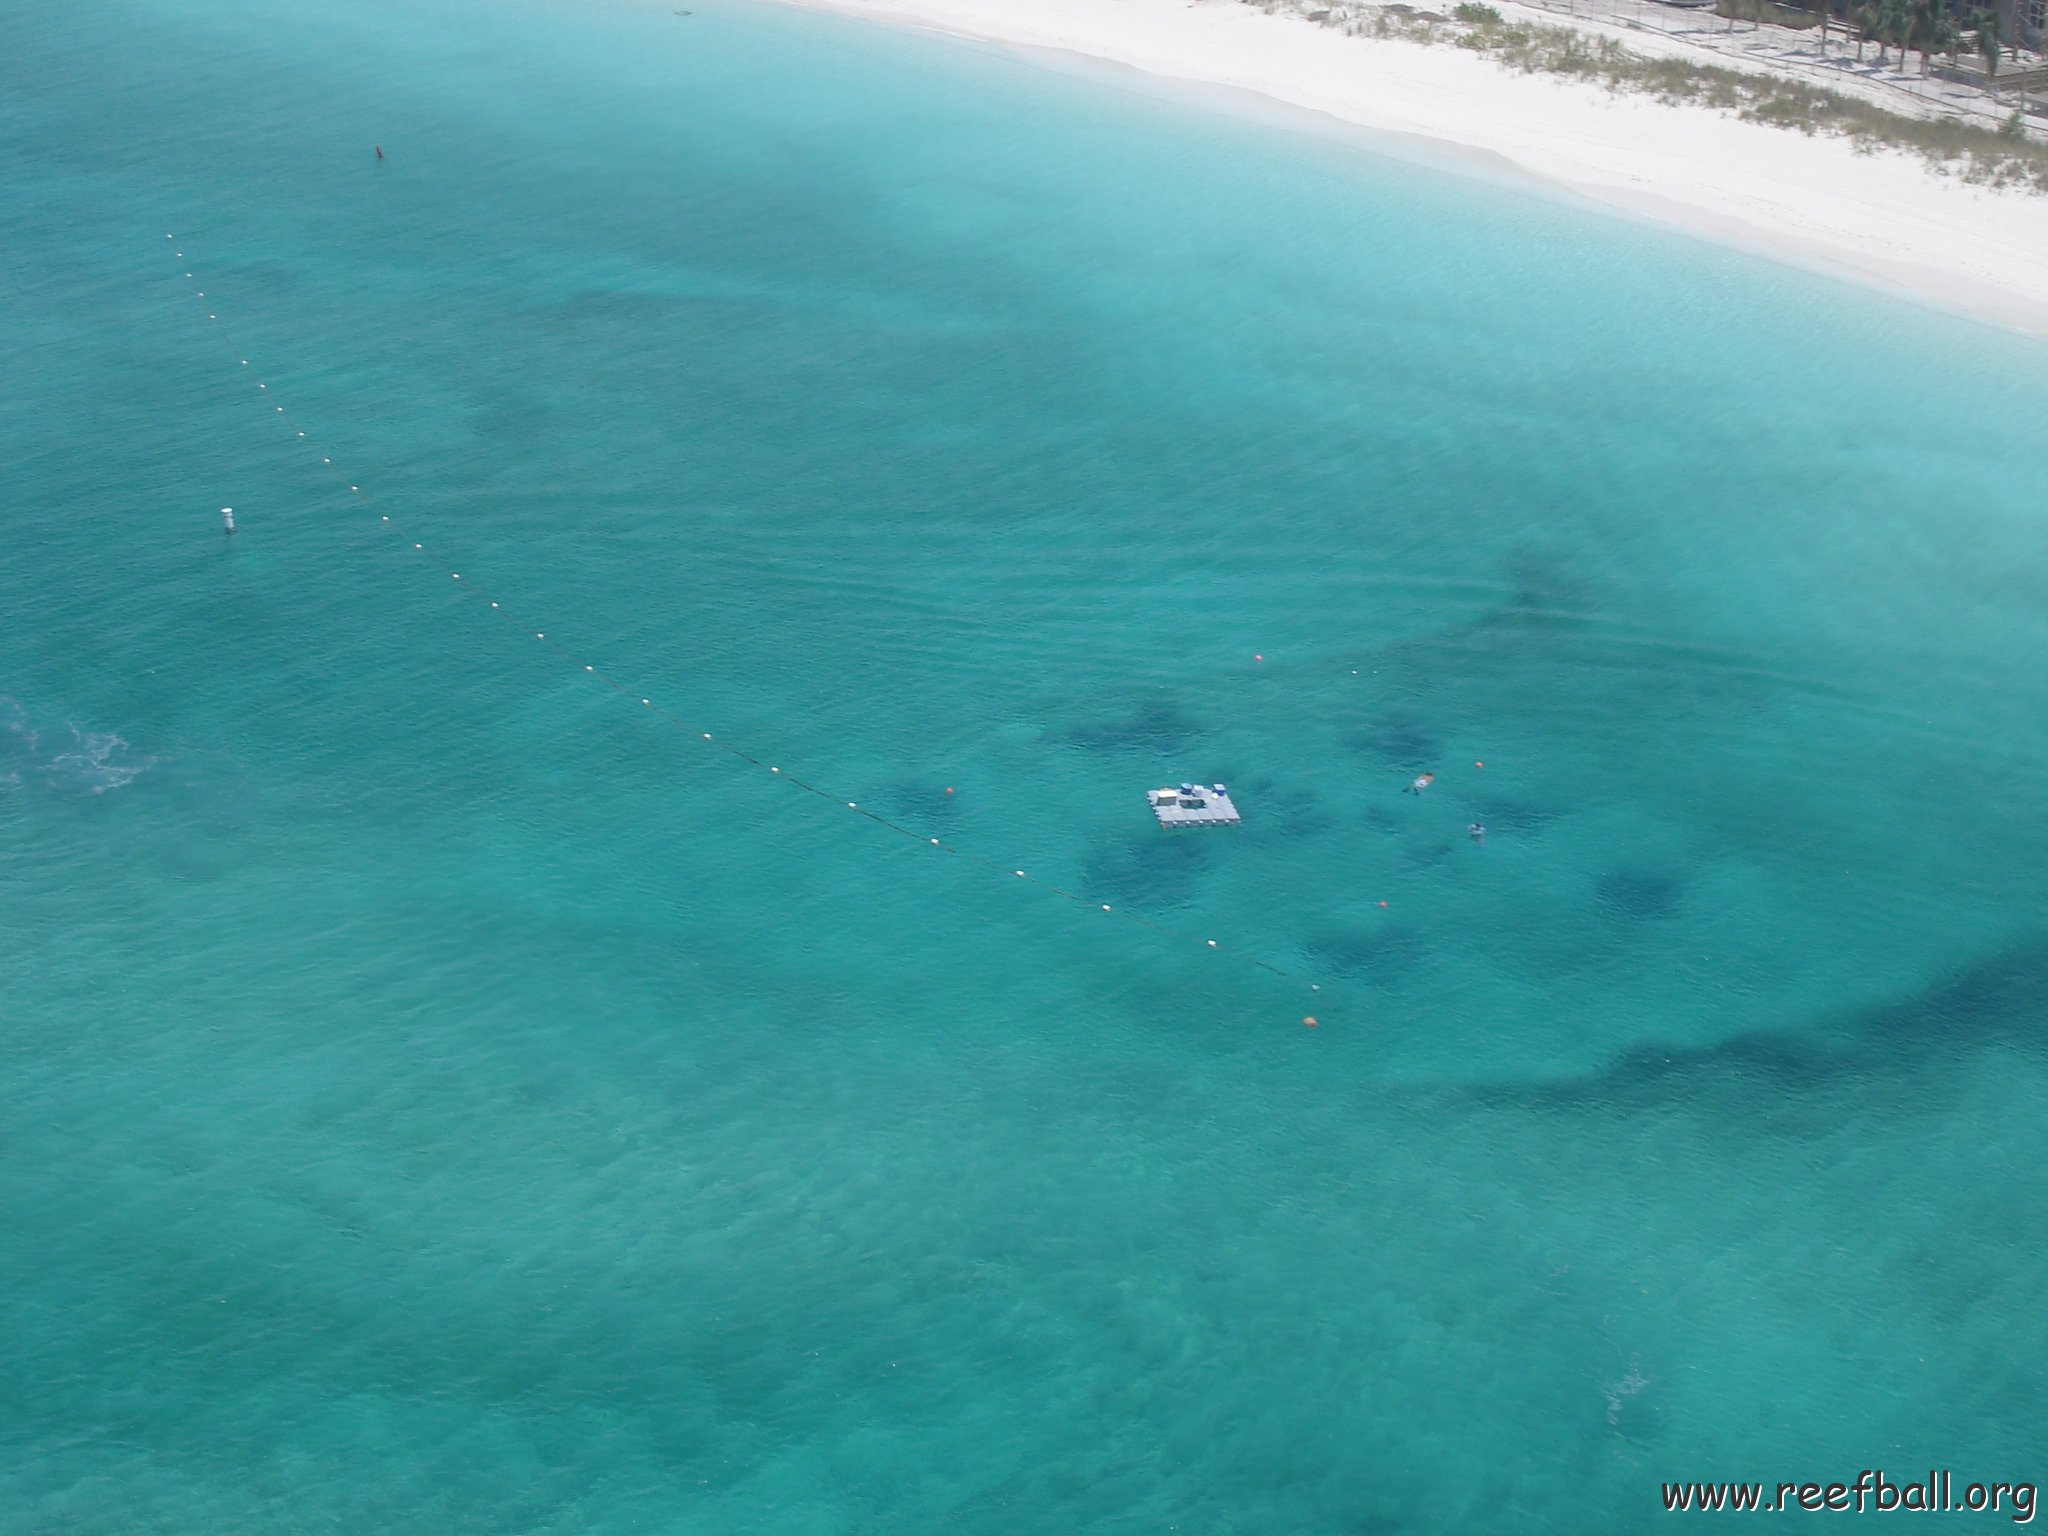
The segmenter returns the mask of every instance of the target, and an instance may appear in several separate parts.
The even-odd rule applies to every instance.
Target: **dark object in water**
[[[1685,882],[1679,874],[1654,868],[1624,868],[1608,872],[1598,882],[1597,899],[1600,907],[1611,916],[1628,921],[1654,921],[1672,918],[1679,911],[1685,892]]]

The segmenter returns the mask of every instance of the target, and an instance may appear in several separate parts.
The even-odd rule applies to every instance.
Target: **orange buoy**
[[[1255,654],[1255,662],[1263,662],[1263,654]]]
[[[1483,769],[1484,765],[1483,761],[1475,761],[1475,769]]]
[[[954,794],[955,790],[951,785],[945,788],[945,793],[950,796]]]
[[[1378,904],[1380,908],[1388,908],[1388,902],[1382,899]]]
[[[1314,1016],[1304,1016],[1303,1023],[1306,1027],[1311,1028],[1317,1027],[1318,1021]]]

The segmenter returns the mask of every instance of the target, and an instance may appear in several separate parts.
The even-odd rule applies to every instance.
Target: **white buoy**
[[[236,531],[232,507],[221,507],[221,515],[225,534],[233,535]]]

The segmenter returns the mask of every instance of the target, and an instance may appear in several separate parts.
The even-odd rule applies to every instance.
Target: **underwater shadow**
[[[1067,743],[1093,751],[1147,750],[1164,753],[1182,751],[1205,734],[1202,724],[1170,699],[1156,698],[1140,702],[1124,717],[1073,727],[1062,735]]]
[[[2001,1047],[2040,1053],[2048,1046],[2048,937],[2038,937],[2006,948],[1936,979],[1909,996],[1858,1011],[1810,1037],[1792,1031],[1755,1029],[1710,1045],[1686,1047],[1647,1045],[1624,1052],[1598,1071],[1556,1081],[1488,1084],[1460,1090],[1459,1097],[1480,1102],[1573,1110],[1658,1107],[1689,1099],[1718,1084],[1742,1084],[1797,1095],[1876,1075],[1902,1076],[1937,1056]]]

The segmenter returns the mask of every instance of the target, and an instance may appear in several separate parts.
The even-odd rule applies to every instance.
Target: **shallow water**
[[[1663,1479],[2039,1474],[2048,948],[2040,898],[2048,601],[2038,470],[2048,357],[2039,346],[1510,188],[976,50],[763,7],[297,0],[30,2],[0,46],[0,449],[11,466],[0,577],[0,1296],[0,1531],[1619,1532],[1658,1524]],[[595,687],[454,590],[452,569],[686,720],[962,848],[1322,982],[1321,993],[943,858],[721,756]],[[1236,833],[1165,838],[1139,794],[1179,777],[1231,780],[1248,819]],[[322,477],[326,453],[433,553],[426,561]],[[310,456],[236,366],[242,354],[319,443]]]

